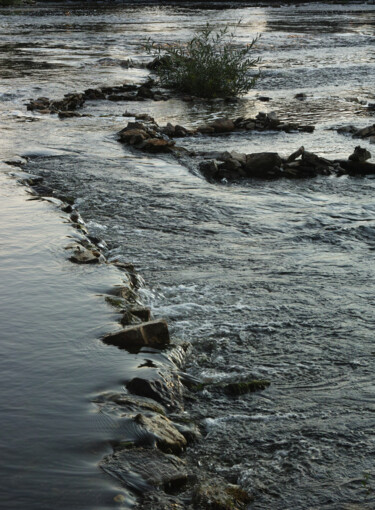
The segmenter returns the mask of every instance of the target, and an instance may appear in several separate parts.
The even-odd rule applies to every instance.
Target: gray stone
[[[107,456],[101,461],[100,466],[102,470],[120,480],[129,487],[139,492],[149,491],[154,489],[159,488],[169,491],[175,490],[183,486],[187,480],[187,473],[184,462],[178,457],[171,455],[167,455],[156,449],[136,448],[120,450]]]
[[[126,385],[128,391],[133,394],[145,397],[150,398],[160,403],[170,410],[183,410],[183,388],[179,377],[176,373],[163,370],[163,373],[158,372],[146,378],[136,377],[130,380]]]
[[[117,346],[121,348],[128,349],[140,348],[146,346],[157,348],[166,347],[170,342],[168,327],[166,320],[154,320],[156,321],[145,322],[138,325],[128,327],[116,332],[106,335],[103,339],[104,343]]]
[[[151,416],[146,416],[140,413],[133,418],[133,420],[137,425],[145,429],[154,436],[158,447],[159,448],[166,453],[180,454],[185,449],[187,442],[185,438],[168,418],[159,414]]]
[[[359,146],[356,146],[353,153],[349,156],[349,160],[354,161],[360,162],[364,162],[371,158],[371,153],[366,149]]]
[[[282,164],[282,161],[280,157],[277,153],[272,153],[264,152],[262,153],[258,153],[248,154],[246,157],[246,162],[245,169],[248,176],[250,177],[271,178],[280,175],[280,168]]]

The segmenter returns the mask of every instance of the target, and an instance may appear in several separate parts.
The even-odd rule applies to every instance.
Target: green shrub
[[[229,27],[215,29],[208,24],[203,28],[196,32],[191,40],[185,44],[180,42],[163,46],[152,41],[148,40],[145,46],[146,50],[156,58],[154,69],[162,86],[192,95],[207,98],[225,97],[242,95],[252,88],[259,76],[259,72],[254,76],[249,75],[249,70],[254,67],[260,62],[260,58],[250,58],[251,50],[259,37],[254,38],[251,43],[243,47],[235,46],[234,41],[234,33],[229,31]]]

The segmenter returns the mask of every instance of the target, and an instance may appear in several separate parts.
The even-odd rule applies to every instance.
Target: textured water
[[[220,115],[236,116],[274,110],[283,118],[317,125],[314,134],[250,133],[225,137],[225,148],[256,152],[272,149],[286,155],[300,146],[328,157],[348,157],[356,142],[329,129],[346,124],[365,126],[375,122],[365,104],[375,102],[375,10],[373,4],[311,5],[201,10],[196,7],[121,7],[105,10],[74,9],[33,9],[28,13],[8,11],[1,16],[0,117],[4,158],[18,153],[31,155],[30,172],[42,174],[51,186],[77,197],[80,210],[92,231],[107,240],[110,256],[134,262],[147,283],[142,295],[157,315],[168,318],[173,334],[193,342],[196,351],[189,361],[189,370],[207,382],[225,381],[239,375],[270,379],[272,385],[264,392],[232,399],[206,388],[187,409],[200,425],[206,439],[187,454],[191,460],[245,488],[256,497],[250,509],[336,509],[373,508],[375,504],[374,439],[374,281],[375,215],[373,178],[320,178],[313,180],[265,182],[253,181],[239,185],[208,184],[199,174],[167,157],[150,157],[134,153],[117,143],[115,133],[126,124],[124,110],[150,113],[161,125],[169,121],[191,126]],[[82,112],[92,116],[65,120],[25,111],[26,99],[39,96],[58,97],[73,90],[140,80],[148,74],[136,64],[148,60],[139,45],[148,34],[161,42],[187,39],[193,30],[208,21],[218,25],[241,19],[238,42],[247,42],[258,33],[262,34],[256,50],[262,57],[263,77],[255,89],[235,105],[202,102],[193,104],[178,101],[130,103],[87,102]],[[223,149],[223,138],[207,140],[203,138],[187,142],[191,148]],[[109,367],[97,376],[101,390],[116,384]],[[25,489],[24,500],[30,508],[38,508],[38,493]],[[132,58],[137,66],[127,70],[117,61]],[[76,459],[84,459],[84,439],[77,448]],[[305,102],[293,98],[299,91],[308,94]],[[102,436],[103,444],[112,436],[110,426]],[[259,95],[273,98],[268,104],[256,100]],[[51,476],[61,477],[61,470],[50,468]],[[82,380],[89,374],[82,364]],[[90,499],[87,507],[97,508]],[[360,142],[371,151],[374,146]]]

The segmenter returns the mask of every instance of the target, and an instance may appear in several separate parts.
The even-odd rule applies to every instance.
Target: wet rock
[[[130,93],[115,94],[111,94],[107,96],[107,99],[113,102],[125,101],[129,101],[134,100],[136,96],[133,93],[129,92]]]
[[[302,145],[300,148],[289,156],[286,161],[288,163],[290,163],[294,161],[299,157],[303,155],[304,151],[304,147]]]
[[[141,499],[135,508],[137,510],[186,510],[186,506],[185,502],[181,502],[177,496],[168,495],[163,492],[148,492],[143,494]]]
[[[157,446],[161,450],[166,453],[180,454],[185,449],[187,442],[185,438],[168,418],[162,415],[146,416],[139,413],[133,419],[136,424],[146,430],[154,436]]]
[[[254,392],[266,389],[270,384],[270,382],[266,380],[252,380],[248,381],[244,381],[234,382],[224,385],[224,389],[228,394],[233,395],[242,395],[250,392]]]
[[[213,122],[208,126],[212,128],[213,128],[214,132],[217,133],[223,133],[232,132],[235,128],[235,126],[233,120],[226,118],[221,118],[223,119],[218,119]]]
[[[156,413],[163,415],[165,415],[165,411],[164,407],[153,400],[138,396],[136,397],[123,393],[105,393],[99,396],[93,401],[101,407],[103,407],[114,404],[116,405],[116,409],[120,411],[120,416],[128,415],[131,412],[139,412],[139,410]]]
[[[215,131],[214,127],[206,125],[204,125],[197,128],[197,132],[201,133],[202,134],[211,134],[215,133]]]
[[[169,58],[166,54],[165,56],[159,56],[155,58],[150,62],[146,64],[146,68],[150,70],[154,70],[160,67],[160,66],[167,65],[170,63],[170,56]]]
[[[187,481],[187,473],[184,462],[178,457],[171,455],[167,455],[156,449],[137,448],[133,448],[115,452],[111,455],[107,456],[101,461],[100,466],[102,470],[120,480],[130,488],[141,493],[155,489],[160,488],[166,491],[172,491],[181,488]]]
[[[337,160],[337,162],[344,171],[345,173],[353,176],[374,175],[375,173],[375,164],[367,162],[368,161],[363,162],[359,161],[343,160]]]
[[[219,170],[217,162],[214,160],[205,160],[207,161],[203,161],[199,164],[199,168],[202,174],[208,179],[216,179],[218,176]]]
[[[162,373],[158,372],[155,374],[150,375],[149,379],[137,377],[130,380],[126,385],[126,387],[130,393],[152,399],[164,405],[167,409],[176,410],[176,409],[181,410],[183,407],[183,388],[179,376],[173,372],[169,372],[165,370]]]
[[[357,162],[364,162],[371,158],[371,153],[366,149],[359,146],[356,146],[353,153],[349,156],[349,160]]]
[[[96,100],[105,99],[106,96],[105,95],[100,89],[90,89],[92,88],[85,90],[83,95],[86,100]]]
[[[168,153],[172,152],[174,147],[175,143],[174,141],[167,140],[156,138],[148,138],[142,143],[141,147],[144,151],[154,153]]]
[[[248,154],[246,158],[246,162],[245,169],[247,176],[252,177],[269,178],[273,178],[278,177],[282,174],[280,168],[282,164],[282,161],[280,157],[277,153],[258,153]]]
[[[298,93],[293,97],[296,99],[301,100],[305,100],[307,99],[307,95],[304,93]]]
[[[138,88],[137,95],[138,98],[149,99],[154,99],[154,93],[151,89],[150,87],[145,84]]]
[[[156,321],[145,322],[138,325],[128,327],[119,331],[107,335],[103,338],[103,342],[107,344],[114,345],[120,348],[129,349],[139,348],[144,346],[148,346],[156,348],[166,347],[170,342],[168,327],[166,320],[154,320]]]
[[[62,119],[76,117],[82,117],[82,114],[77,113],[79,112],[71,111],[60,111],[58,114],[59,118]]]
[[[104,261],[104,258],[99,251],[95,250],[91,250],[77,244],[74,251],[69,260],[75,263],[82,264],[90,264],[102,262]]]
[[[131,145],[136,145],[140,144],[146,140],[149,136],[147,132],[145,130],[137,128],[138,129],[130,129],[126,128],[120,132],[119,135],[121,141],[127,143]]]
[[[209,510],[240,510],[245,509],[252,500],[248,493],[236,485],[227,485],[224,480],[219,479],[204,483],[198,486],[195,491],[193,500],[197,507]]]
[[[375,136],[375,124],[372,125],[358,130],[353,134],[353,138],[366,138],[371,136]]]
[[[140,307],[136,307],[130,309],[131,314],[137,317],[143,321],[143,322],[147,322],[150,321],[151,317],[151,310],[150,308]]]
[[[347,126],[343,126],[338,128],[337,131],[340,134],[353,134],[357,132],[358,130],[355,126],[351,125]]]
[[[272,99],[268,96],[260,96],[256,98],[258,99],[257,100],[264,102],[268,102]]]

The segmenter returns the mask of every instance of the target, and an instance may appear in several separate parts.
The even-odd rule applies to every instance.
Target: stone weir
[[[357,146],[347,160],[339,159],[329,160],[308,151],[301,147],[286,158],[274,152],[266,152],[246,154],[228,150],[212,152],[196,152],[177,145],[175,139],[198,136],[221,136],[243,131],[264,131],[268,130],[284,131],[290,133],[303,131],[312,132],[314,126],[301,126],[297,124],[282,123],[274,114],[266,114],[261,112],[253,119],[238,118],[234,120],[226,118],[216,120],[210,124],[199,127],[193,131],[178,125],[174,126],[170,124],[161,127],[148,115],[134,115],[135,121],[128,122],[127,126],[118,133],[119,141],[142,151],[152,153],[166,153],[173,154],[178,157],[185,156],[191,161],[196,162],[202,175],[210,181],[222,182],[235,181],[252,178],[267,180],[271,179],[286,178],[292,179],[334,175],[364,175],[375,174],[375,164],[367,162],[372,156],[367,149]]]
[[[136,497],[136,509],[173,510],[183,509],[200,510],[218,508],[225,510],[245,510],[252,497],[238,486],[211,474],[196,462],[189,453],[189,444],[194,443],[196,447],[203,438],[200,423],[195,423],[184,410],[185,399],[194,400],[204,385],[201,381],[184,372],[184,363],[192,348],[190,343],[171,338],[167,322],[161,318],[153,318],[151,309],[143,305],[139,291],[144,282],[132,264],[115,261],[108,262],[106,258],[106,241],[91,235],[72,198],[55,191],[44,182],[42,177],[27,173],[27,159],[18,159],[6,163],[17,167],[12,175],[28,188],[29,193],[36,199],[49,201],[62,211],[74,230],[66,247],[68,259],[74,264],[85,264],[96,265],[111,264],[119,269],[122,283],[103,298],[118,312],[119,327],[105,335],[102,340],[109,348],[122,350],[128,353],[144,354],[149,358],[142,366],[141,375],[125,380],[124,390],[117,392],[102,392],[94,397],[93,402],[99,412],[121,420],[123,434],[110,441],[111,452],[100,461],[99,468],[119,482],[126,489],[115,497],[115,502],[128,508],[128,493]],[[234,398],[242,394],[266,389],[270,381],[263,381],[238,379],[220,384],[213,384],[212,390]]]

